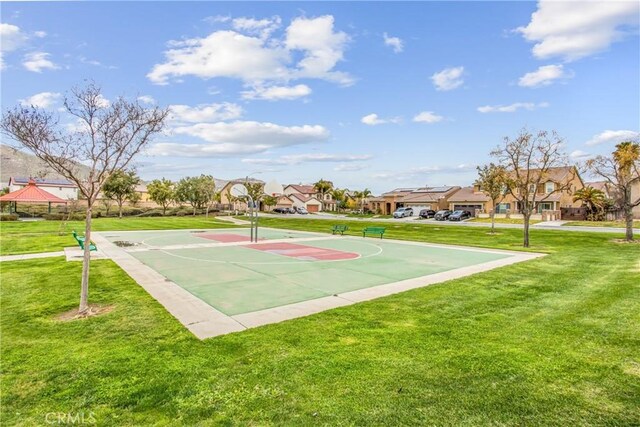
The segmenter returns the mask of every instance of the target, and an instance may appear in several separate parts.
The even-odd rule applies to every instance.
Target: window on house
[[[555,189],[555,184],[552,182],[547,182],[545,185],[545,193],[550,194],[548,193],[552,193]]]
[[[537,208],[538,213],[542,213],[543,210],[553,210],[553,202],[543,202],[538,204],[538,210]]]
[[[531,193],[535,193],[536,191],[536,184],[530,184],[529,187],[529,192]]]
[[[496,213],[503,214],[510,210],[510,203],[499,203],[496,208]]]

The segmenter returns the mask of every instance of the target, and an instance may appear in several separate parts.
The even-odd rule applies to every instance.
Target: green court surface
[[[229,316],[261,310],[424,276],[511,257],[509,253],[432,246],[369,238],[361,238],[260,228],[258,244],[248,242],[249,228],[237,229],[153,231],[145,232],[107,232],[104,236],[143,263],[221,312]]]

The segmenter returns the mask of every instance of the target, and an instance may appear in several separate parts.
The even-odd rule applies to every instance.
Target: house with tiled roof
[[[283,192],[286,195],[290,197],[296,196],[297,203],[294,200],[294,206],[299,207],[300,202],[310,212],[318,212],[324,210],[328,210],[332,211],[336,210],[337,205],[335,200],[332,197],[330,193],[323,194],[319,193],[313,185],[293,184],[289,184],[284,187]]]
[[[416,216],[422,209],[429,209],[437,211],[443,209],[447,209],[450,198],[460,190],[460,186],[440,186],[436,187],[426,187],[418,188],[402,197],[400,201],[404,207],[412,207]]]
[[[9,191],[12,192],[19,190],[28,186],[30,181],[32,181],[40,188],[41,188],[47,192],[64,200],[77,200],[79,187],[74,182],[59,178],[41,178],[19,177],[15,177],[11,176],[9,180]]]
[[[489,212],[492,208],[492,203],[489,197],[481,191],[480,186],[474,186],[462,187],[448,199],[448,209],[453,210],[464,210],[470,212],[474,217],[477,212]]]
[[[370,205],[370,209],[374,212],[384,215],[390,215],[398,208],[403,206],[402,198],[418,189],[416,188],[397,188],[382,194],[378,197],[371,198],[369,201]]]

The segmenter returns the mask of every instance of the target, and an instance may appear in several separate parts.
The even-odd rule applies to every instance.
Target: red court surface
[[[356,253],[339,251],[339,250],[328,249],[289,243],[265,243],[263,244],[254,244],[245,246],[245,247],[280,255],[295,258],[301,260],[342,260],[358,258],[360,255]]]
[[[197,234],[196,236],[198,237],[223,243],[248,242],[250,241],[250,236],[240,235],[242,234],[224,233],[217,233],[215,234]],[[258,240],[263,240],[262,238]]]

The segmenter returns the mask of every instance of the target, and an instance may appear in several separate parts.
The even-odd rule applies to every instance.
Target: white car
[[[306,208],[302,207],[297,207],[299,208],[296,208],[298,214],[300,214],[304,215],[308,214],[308,212]]]
[[[396,218],[403,218],[409,216],[413,216],[413,208],[409,207],[406,208],[402,207],[400,208],[399,208],[393,213],[393,217]]]

